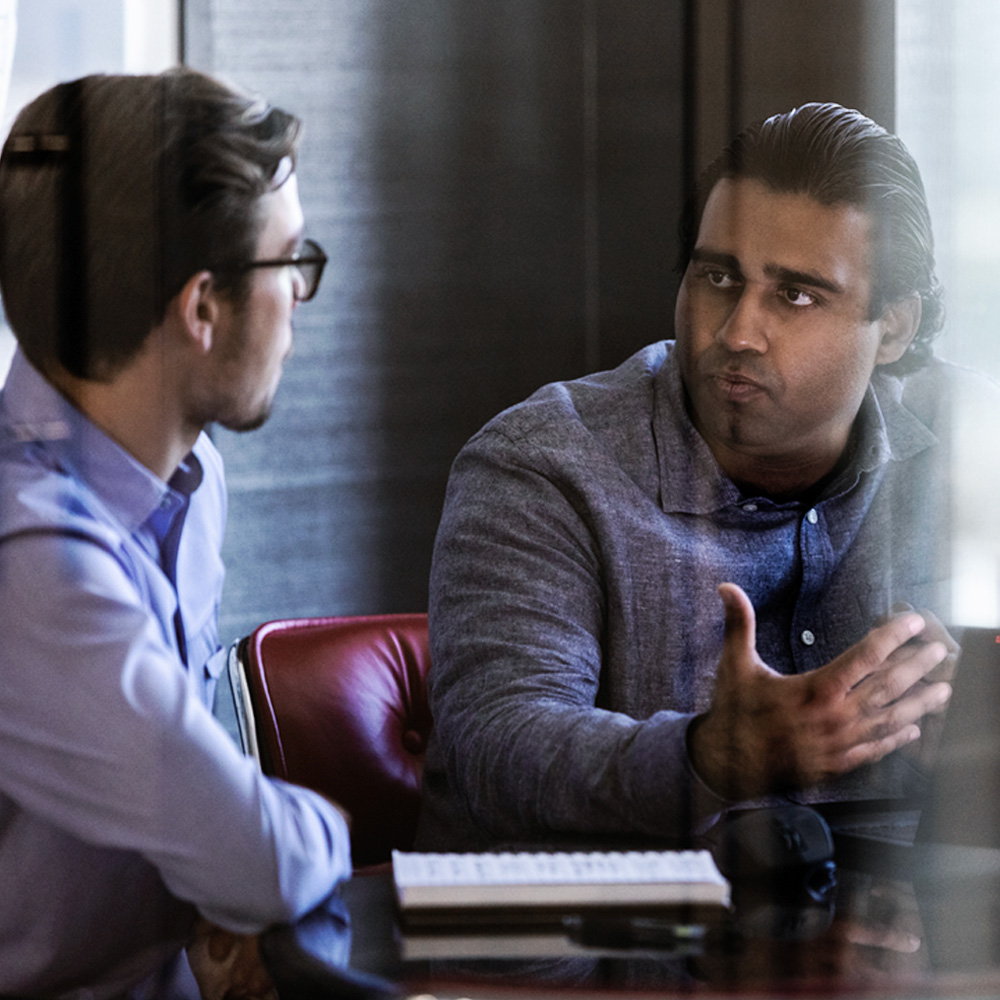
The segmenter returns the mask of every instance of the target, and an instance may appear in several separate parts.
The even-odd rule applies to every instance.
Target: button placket
[[[816,617],[815,609],[828,579],[832,556],[826,521],[821,518],[818,507],[813,506],[803,510],[799,508],[799,541],[802,563],[802,579],[797,608],[793,618],[790,639],[797,670],[812,669],[818,665],[823,652],[821,637],[824,633],[820,622]]]

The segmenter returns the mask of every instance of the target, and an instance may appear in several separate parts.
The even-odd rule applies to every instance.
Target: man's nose
[[[717,332],[717,340],[733,353],[748,351],[764,353],[769,345],[769,331],[770,317],[762,293],[750,287],[745,287],[742,291],[725,321]]]

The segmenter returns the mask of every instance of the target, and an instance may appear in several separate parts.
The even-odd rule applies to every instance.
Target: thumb
[[[738,664],[756,662],[756,621],[754,608],[748,596],[738,585],[731,583],[722,583],[717,590],[723,603],[725,614],[723,657],[724,662]]]

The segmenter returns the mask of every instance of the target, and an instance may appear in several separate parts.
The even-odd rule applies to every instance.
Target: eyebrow
[[[804,285],[824,290],[832,294],[842,294],[844,290],[842,285],[816,272],[797,270],[773,263],[769,263],[764,266],[764,272],[768,277],[785,284]],[[694,262],[718,266],[742,276],[742,270],[738,258],[733,254],[702,247],[697,247],[692,251],[691,258]]]
[[[690,255],[693,262],[718,266],[738,274],[742,273],[739,261],[734,255],[701,247],[695,247]]]
[[[766,275],[786,284],[806,285],[827,291],[833,294],[841,294],[844,290],[840,284],[815,272],[794,270],[775,264],[766,264],[764,270]]]

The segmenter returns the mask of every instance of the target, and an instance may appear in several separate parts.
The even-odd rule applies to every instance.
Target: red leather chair
[[[342,805],[351,817],[353,863],[358,868],[389,861],[392,848],[412,848],[420,803],[424,751],[432,723],[424,683],[430,663],[426,614],[401,614],[360,617],[283,620],[262,624],[241,643],[239,656],[252,706],[258,753],[265,773],[317,790]]]

